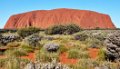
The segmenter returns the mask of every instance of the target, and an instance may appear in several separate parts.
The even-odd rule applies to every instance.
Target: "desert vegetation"
[[[21,29],[19,29],[14,32],[1,32],[0,35],[0,69],[120,69],[120,47],[119,49],[120,43],[120,30],[102,29],[103,30],[96,28],[98,29],[88,30],[81,29],[79,26],[72,24],[64,26],[62,25],[57,25],[44,30],[32,27]]]

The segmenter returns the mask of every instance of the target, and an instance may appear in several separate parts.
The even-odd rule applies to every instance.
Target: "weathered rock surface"
[[[11,29],[22,28],[32,26],[40,28],[46,28],[51,26],[60,24],[64,25],[67,24],[74,23],[78,25],[82,28],[89,29],[98,27],[101,28],[115,28],[115,27],[109,16],[109,15],[99,13],[91,11],[83,10],[71,9],[61,8],[61,9],[45,10],[40,10],[29,12],[24,13],[11,16],[7,22],[4,28],[7,29]]]

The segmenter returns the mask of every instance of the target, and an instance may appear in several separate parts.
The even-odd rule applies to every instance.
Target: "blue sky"
[[[3,28],[6,22],[11,15],[25,12],[36,10],[46,10],[60,8],[71,8],[76,9],[89,10],[96,11],[102,13],[104,13],[110,15],[111,18],[116,27],[120,28],[120,0],[0,0],[0,28]]]

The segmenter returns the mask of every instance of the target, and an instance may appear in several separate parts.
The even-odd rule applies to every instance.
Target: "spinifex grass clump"
[[[21,49],[28,53],[33,52],[34,52],[34,48],[35,49],[33,46],[29,46],[29,45],[23,43],[22,45],[21,43],[20,49]]]
[[[72,49],[68,51],[68,58],[72,58],[77,59],[75,58],[80,58],[79,54],[79,50],[75,49]]]
[[[46,51],[43,47],[42,50],[37,51],[36,54],[36,60],[43,62],[50,62],[54,59],[57,59],[55,60],[59,61],[59,52],[50,52]]]
[[[5,59],[0,59],[0,69],[24,69],[24,68],[30,61],[28,59],[24,59],[12,56],[11,57],[3,58]]]
[[[83,51],[78,49],[71,49],[69,50],[68,51],[68,58],[72,59],[70,58],[75,59],[80,59],[84,58],[85,59],[89,58],[89,55],[87,51]]]
[[[21,49],[10,49],[6,51],[5,50],[5,55],[9,57],[12,56],[18,57],[22,56],[26,56],[27,54],[27,52]]]
[[[106,50],[104,48],[100,48],[99,52],[98,53],[98,58],[96,58],[100,61],[105,61],[106,55]]]

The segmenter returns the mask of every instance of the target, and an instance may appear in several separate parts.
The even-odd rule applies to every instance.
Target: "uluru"
[[[31,26],[39,28],[44,28],[44,29],[54,25],[60,25],[58,24],[64,25],[73,23],[79,26],[84,29],[93,29],[98,27],[101,28],[109,28],[114,29],[115,27],[115,26],[112,21],[109,15],[96,12],[87,10],[70,9],[67,8],[58,8],[60,9],[44,10],[39,10],[28,12],[12,15],[9,19],[4,27],[4,29],[15,29],[27,27]]]

